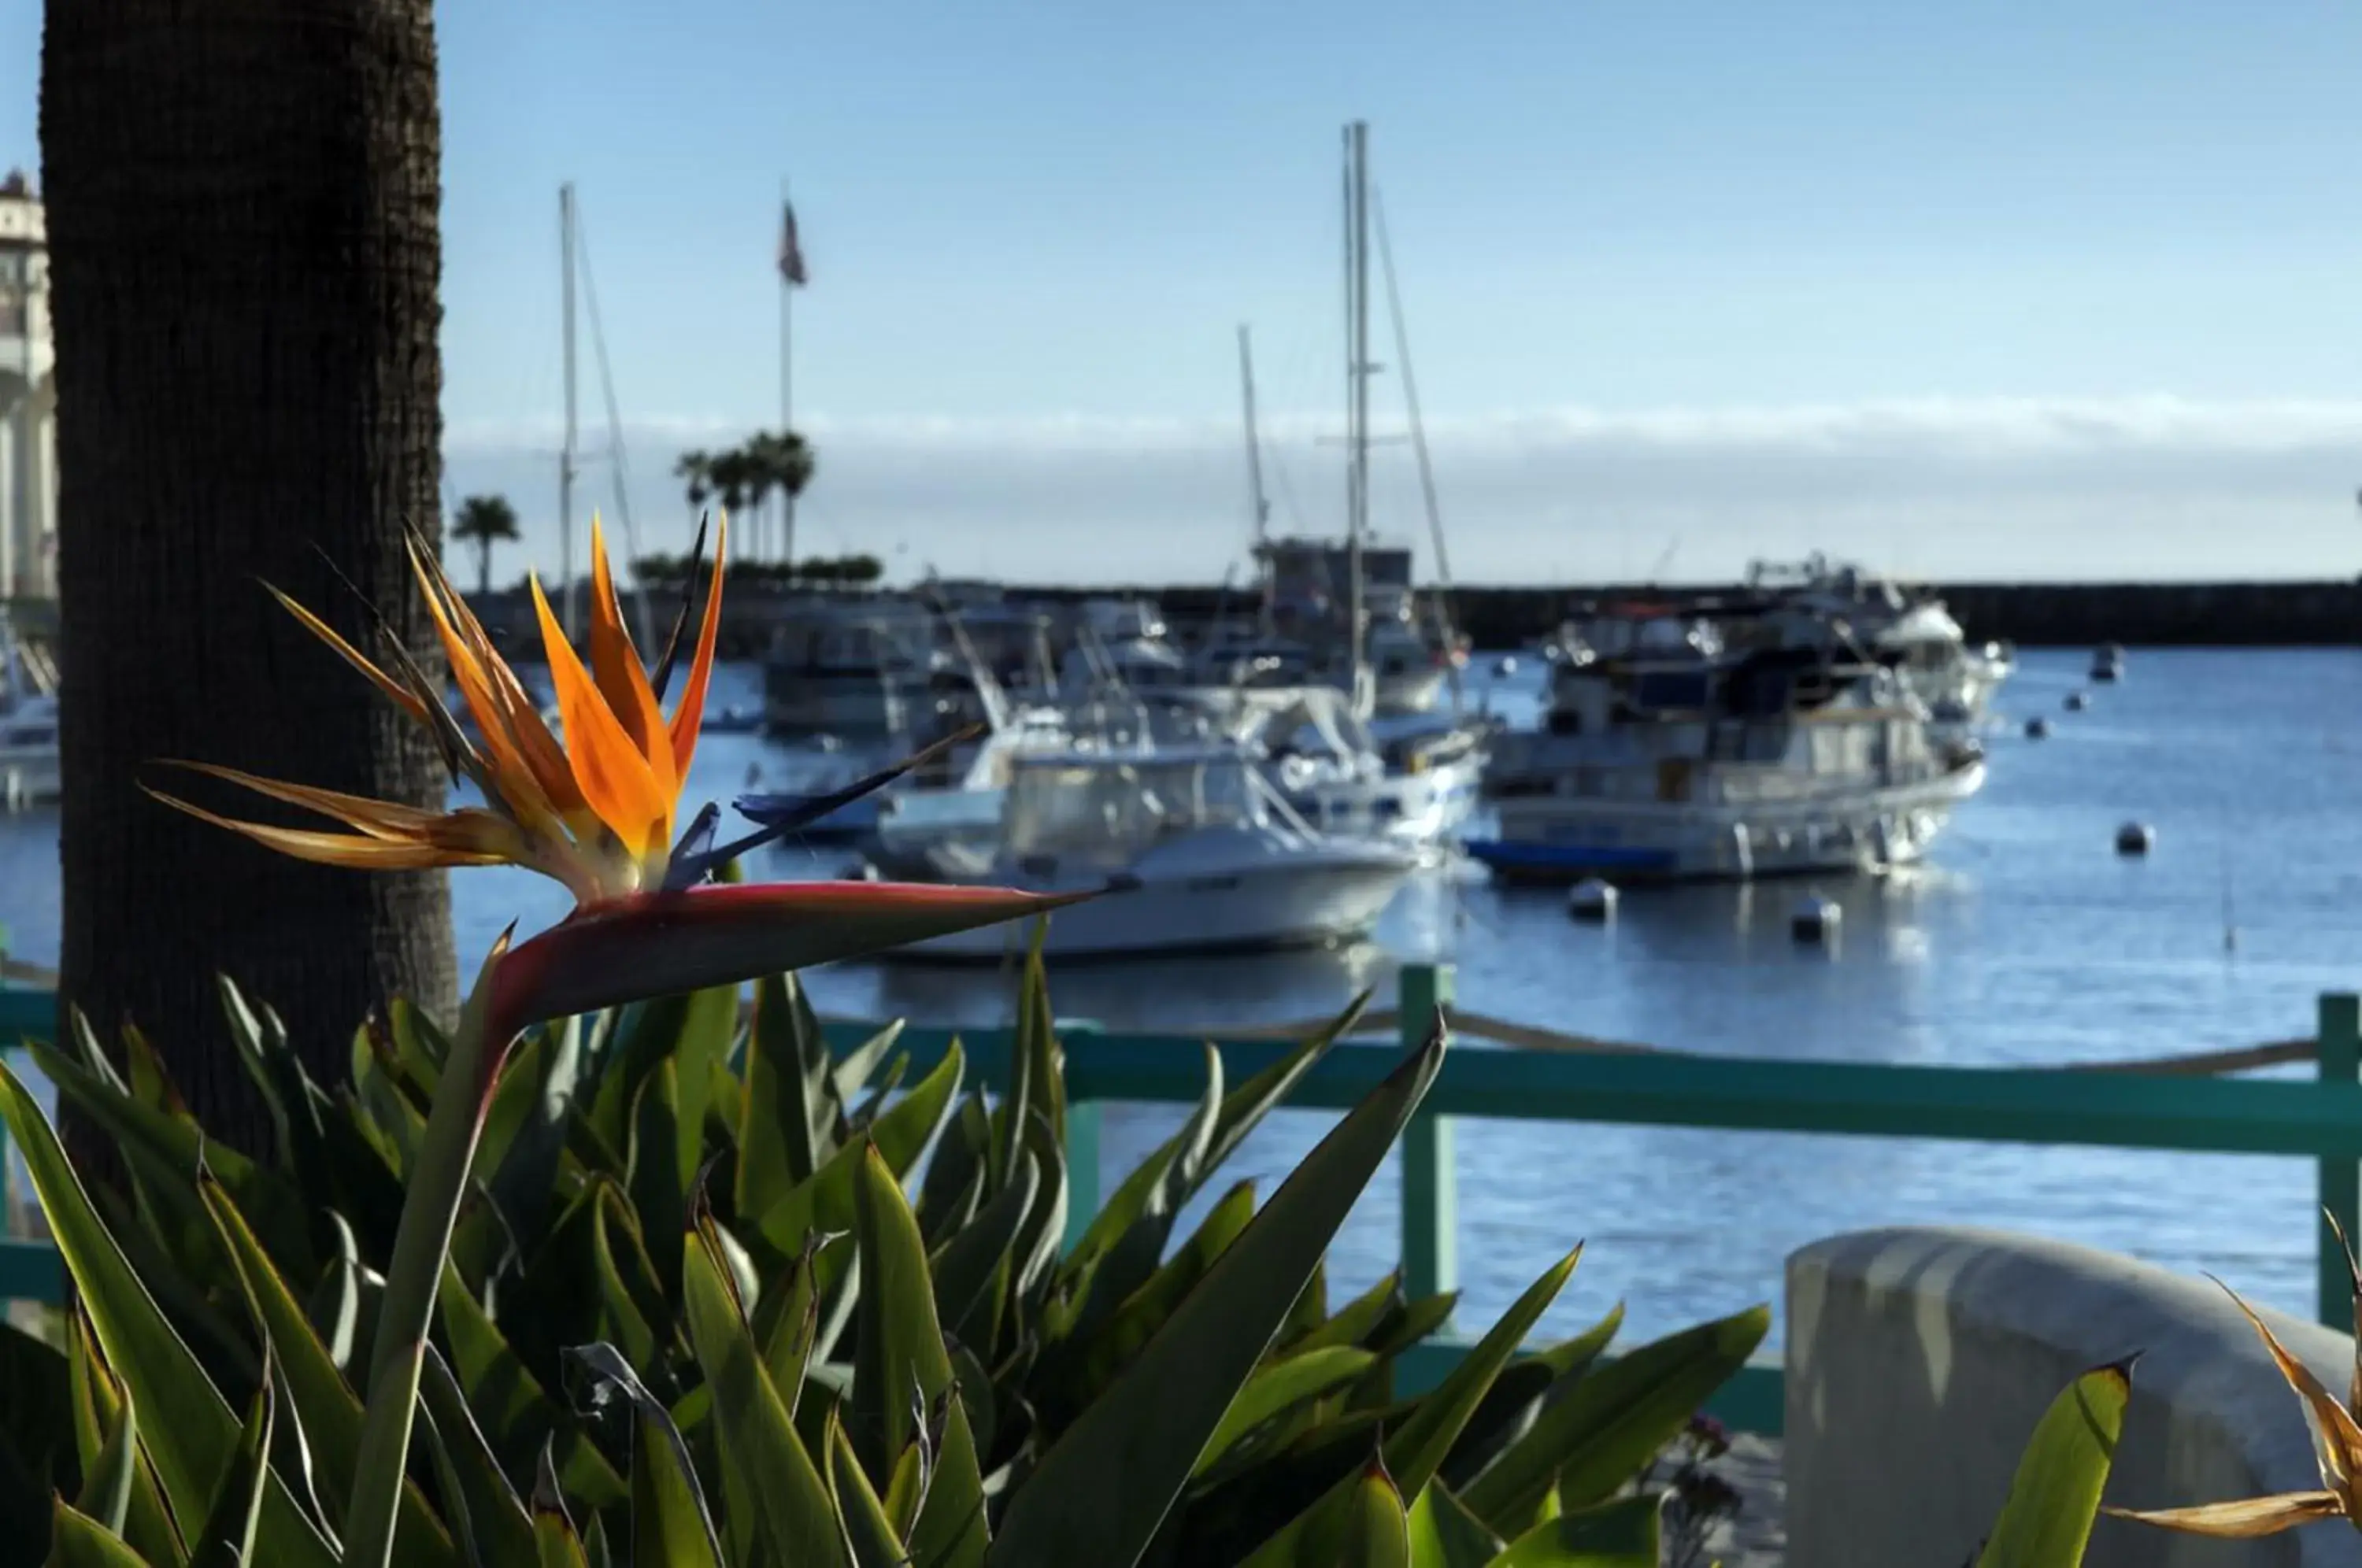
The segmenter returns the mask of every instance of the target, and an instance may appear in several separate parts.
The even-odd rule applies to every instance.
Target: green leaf
[[[501,1112],[500,1097],[532,1087],[530,1110],[503,1145],[494,1145],[494,1126],[487,1125],[485,1162],[491,1162],[490,1187],[501,1209],[529,1251],[531,1240],[542,1235],[556,1189],[557,1178],[570,1129],[580,1128],[589,1137],[588,1118],[579,1113],[588,1096],[586,1075],[588,1054],[581,1020],[572,1017],[543,1026],[535,1032],[544,1048],[530,1057],[513,1060],[495,1098],[494,1122]],[[538,1067],[537,1080],[520,1070],[521,1065]]]
[[[349,1486],[359,1458],[363,1416],[362,1407],[299,1304],[226,1191],[207,1174],[200,1174],[199,1195],[237,1270],[248,1306],[279,1362],[285,1400],[301,1424],[309,1446],[324,1474],[330,1522],[341,1522],[349,1501]],[[403,1529],[397,1538],[397,1560],[410,1568],[433,1568],[456,1562],[452,1541],[414,1483],[405,1486],[402,1505]]]
[[[923,1180],[919,1208],[931,1243],[940,1245],[971,1219],[978,1203],[999,1187],[988,1179],[987,1154],[991,1136],[991,1121],[981,1085],[958,1102],[957,1110],[933,1154]]]
[[[1402,1488],[1418,1496],[1435,1475],[1501,1371],[1559,1294],[1580,1260],[1580,1244],[1534,1283],[1440,1385],[1418,1403],[1410,1417],[1391,1432],[1385,1446],[1388,1467]]]
[[[1554,1399],[1569,1394],[1620,1330],[1625,1309],[1619,1303],[1592,1328],[1559,1344],[1516,1360],[1501,1371],[1470,1419],[1439,1474],[1457,1493],[1532,1426],[1547,1397]]]
[[[701,1133],[702,1130],[683,1128],[678,1077],[673,1062],[660,1062],[643,1084],[634,1109],[628,1181],[632,1206],[646,1229],[645,1242],[666,1302],[679,1300],[680,1239],[686,1232],[687,1187],[680,1176],[679,1153],[683,1133]]]
[[[960,1342],[990,1348],[998,1342],[1000,1314],[1010,1281],[1011,1255],[1020,1227],[1034,1204],[1041,1174],[1031,1156],[1021,1159],[1011,1179],[934,1255],[932,1281],[939,1320]]]
[[[626,1483],[552,1399],[456,1274],[447,1268],[438,1300],[439,1320],[452,1354],[453,1369],[469,1408],[486,1426],[488,1441],[508,1474],[531,1474],[546,1444],[554,1448],[555,1462],[568,1491],[591,1507],[602,1507],[628,1496]]]
[[[833,1407],[825,1429],[831,1489],[856,1568],[901,1568],[910,1561],[891,1518],[866,1475]]]
[[[991,1559],[997,1563],[1081,1562],[1116,1566],[1133,1562],[1151,1540],[1241,1386],[1246,1382],[1347,1214],[1440,1069],[1446,1043],[1439,1030],[1315,1147],[1211,1268],[1118,1381],[1057,1440],[1009,1506]]]
[[[98,1466],[108,1435],[125,1421],[127,1410],[127,1392],[104,1364],[86,1316],[78,1310],[70,1320],[72,1423],[82,1470],[88,1475]],[[135,1445],[130,1453],[132,1474],[128,1505],[120,1533],[148,1562],[176,1568],[186,1561],[186,1548],[164,1502],[152,1463],[144,1449]]]
[[[210,1142],[186,1114],[173,1114],[114,1093],[54,1048],[36,1043],[29,1050],[35,1065],[51,1079],[60,1095],[105,1130],[138,1172],[187,1208],[183,1213],[194,1229],[210,1231],[192,1202],[190,1189],[201,1163],[235,1193],[273,1246],[274,1254],[309,1266],[312,1261],[301,1197],[283,1179],[224,1144]]]
[[[837,1058],[830,1073],[838,1104],[851,1106],[871,1082],[903,1032],[903,1024],[900,1020],[888,1022],[869,1038]]]
[[[1362,1346],[1383,1324],[1401,1296],[1401,1272],[1398,1268],[1385,1275],[1362,1296],[1355,1298],[1318,1327],[1293,1343],[1292,1353],[1337,1346]]]
[[[1541,1522],[1510,1543],[1506,1551],[1495,1559],[1490,1568],[1659,1568],[1661,1496],[1651,1494],[1620,1499],[1582,1512],[1563,1514]]]
[[[563,1504],[557,1474],[546,1451],[539,1463],[532,1502],[533,1524],[539,1568],[589,1568],[583,1544]]]
[[[601,1343],[568,1350],[568,1357],[587,1373],[594,1405],[618,1394],[632,1407],[632,1562],[674,1568],[722,1568],[723,1553],[689,1448],[663,1404],[655,1398],[612,1345]]]
[[[263,1372],[236,1452],[192,1549],[191,1561],[200,1568],[246,1568],[255,1562],[266,1489],[270,1477],[268,1463],[275,1412],[275,1397],[271,1375],[273,1359],[265,1347]]]
[[[302,1191],[322,1193],[334,1190],[333,1167],[326,1154],[326,1099],[289,1044],[282,1022],[266,1007],[258,1011],[226,975],[217,977],[217,986],[235,1049],[264,1100],[281,1152],[281,1165],[294,1174]]]
[[[1088,1226],[1067,1262],[1067,1273],[1087,1277],[1088,1294],[1081,1323],[1087,1330],[1138,1289],[1159,1266],[1177,1212],[1195,1186],[1190,1174],[1201,1166],[1215,1132],[1223,1104],[1223,1062],[1210,1043],[1202,1047],[1207,1084],[1200,1099],[1181,1130],[1124,1179]]]
[[[1555,1482],[1563,1506],[1577,1509],[1611,1496],[1633,1477],[1746,1361],[1769,1331],[1770,1309],[1761,1306],[1658,1340],[1589,1373],[1564,1398],[1545,1408],[1529,1430],[1462,1491],[1462,1501],[1496,1527],[1521,1527]]]
[[[1129,1364],[1219,1257],[1242,1234],[1254,1215],[1253,1184],[1242,1181],[1224,1195],[1188,1240],[1094,1330],[1079,1330],[1074,1345],[1043,1369],[1046,1410],[1060,1428]],[[1049,1411],[1047,1397],[1055,1396],[1056,1408]]]
[[[1561,1291],[1581,1255],[1579,1247],[1537,1280],[1435,1390],[1419,1401],[1388,1435],[1383,1447],[1388,1468],[1415,1496],[1424,1492],[1473,1412],[1526,1335]],[[1319,1532],[1349,1509],[1342,1485],[1329,1496],[1314,1502],[1258,1556],[1273,1562],[1311,1559],[1323,1549]]]
[[[51,1539],[49,1568],[151,1568],[149,1562],[101,1523],[59,1499],[54,1500],[50,1522]]]
[[[2036,1426],[2018,1465],[2000,1517],[1977,1562],[1979,1568],[2075,1568],[2081,1563],[2122,1434],[2131,1387],[2132,1358],[2083,1373],[2055,1398]]]
[[[124,1534],[137,1470],[138,1435],[135,1407],[130,1399],[125,1397],[112,1422],[105,1428],[104,1441],[85,1475],[77,1508],[116,1534]]]
[[[421,1395],[452,1485],[464,1501],[469,1529],[474,1542],[473,1561],[483,1568],[499,1568],[532,1561],[535,1551],[533,1518],[527,1507],[498,1464],[447,1362],[433,1345],[428,1346]]]
[[[1407,1516],[1412,1562],[1416,1568],[1489,1568],[1505,1546],[1503,1540],[1467,1508],[1440,1479],[1433,1480],[1419,1492]]]
[[[816,1128],[822,1124],[821,1077],[826,1071],[826,1046],[811,1036],[800,988],[792,975],[767,977],[756,982],[752,1026],[745,1048],[744,1117],[740,1129],[735,1209],[740,1215],[760,1215],[777,1207],[798,1184],[811,1179],[820,1167],[823,1153]]]
[[[0,1113],[21,1151],[48,1222],[106,1360],[148,1417],[143,1446],[153,1459],[165,1495],[177,1513],[193,1518],[205,1517],[230,1463],[239,1427],[227,1404],[131,1269],[95,1211],[38,1106],[13,1073],[0,1064]],[[334,1556],[284,1488],[273,1483],[263,1498],[262,1540],[269,1544],[274,1566],[334,1568]]]
[[[864,1435],[877,1433],[881,1441],[855,1441],[869,1474],[889,1480],[897,1459],[939,1407],[945,1409],[932,1481],[909,1545],[921,1561],[955,1568],[983,1562],[987,1540],[981,1470],[963,1402],[955,1397],[952,1365],[936,1317],[923,1241],[895,1174],[874,1147],[866,1151],[856,1186],[856,1237],[862,1286],[856,1309],[855,1375],[851,1415]]]
[[[863,1160],[863,1144],[852,1143],[833,1154],[811,1178],[797,1185],[768,1209],[756,1212],[753,1223],[778,1260],[798,1256],[810,1231],[850,1231],[853,1228],[854,1188]],[[931,1073],[872,1124],[869,1136],[899,1179],[908,1175],[947,1113],[965,1068],[964,1055],[955,1043]],[[817,1276],[823,1291],[833,1283],[843,1266],[823,1257]],[[741,1209],[742,1225],[750,1211]]]
[[[1358,1347],[1330,1347],[1272,1363],[1258,1369],[1233,1399],[1194,1468],[1193,1474],[1202,1474],[1214,1467],[1233,1446],[1266,1422],[1358,1379],[1376,1359]]]
[[[781,1287],[775,1288],[759,1305],[755,1322],[765,1363],[792,1418],[796,1410],[820,1326],[820,1303],[815,1283],[817,1255],[825,1243],[849,1242],[850,1238],[823,1238],[816,1234],[811,1237]],[[712,1231],[718,1242],[723,1234],[716,1224]]]
[[[752,1337],[713,1242],[693,1232],[684,1252],[684,1310],[696,1356],[711,1388],[725,1470],[736,1473],[735,1495],[756,1508],[774,1562],[800,1568],[847,1564],[847,1554],[828,1489],[800,1440]]]
[[[1401,1495],[1382,1463],[1374,1460],[1352,1492],[1352,1506],[1341,1551],[1333,1555],[1323,1554],[1319,1562],[1339,1564],[1342,1568],[1411,1568],[1407,1519]]]

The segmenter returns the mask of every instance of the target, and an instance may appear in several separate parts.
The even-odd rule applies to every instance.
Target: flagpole
[[[792,435],[792,299],[795,284],[783,267],[779,280],[779,383],[781,431],[783,437]],[[791,491],[782,491],[781,563],[792,561],[796,498]],[[782,218],[789,209],[789,181],[783,175],[780,186]]]

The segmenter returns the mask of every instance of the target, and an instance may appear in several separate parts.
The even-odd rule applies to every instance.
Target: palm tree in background
[[[791,430],[775,433],[758,432],[749,439],[745,450],[756,475],[758,488],[753,502],[757,505],[772,492],[781,497],[779,558],[783,564],[792,564],[793,555],[791,523],[793,503],[811,480],[815,467],[811,448],[802,436]]]
[[[712,455],[701,449],[683,452],[677,460],[673,471],[676,477],[683,480],[686,498],[692,515],[698,513],[713,493],[712,468],[713,459]]]
[[[396,641],[433,669],[442,662],[425,603],[409,580],[408,529],[440,513],[440,124],[432,0],[308,0],[301,6],[166,6],[150,0],[72,0],[46,8],[39,108],[55,316],[62,663],[72,671],[61,713],[61,1004],[82,1011],[110,1047],[128,1018],[143,1026],[197,1121],[237,1148],[268,1148],[274,1132],[226,1023],[215,980],[226,973],[275,1010],[315,1073],[341,1079],[356,1022],[402,995],[447,1017],[458,989],[447,880],[440,870],[369,877],[287,859],[161,807],[139,790],[154,757],[194,756],[378,800],[439,807],[446,776],[432,738],[388,718],[347,668],[267,602],[258,578],[321,610],[343,635],[382,659]],[[70,1130],[79,1158],[104,1157],[96,1138]]]
[[[783,499],[780,537],[782,559],[792,559],[792,540],[787,526],[788,504],[807,486],[816,468],[811,448],[802,436],[791,431],[774,433],[757,431],[739,447],[713,452],[696,450],[683,452],[675,463],[674,474],[683,480],[686,496],[692,512],[714,500],[734,514],[746,517],[747,557],[758,560],[763,555],[759,511],[775,493]]]
[[[520,535],[516,513],[504,496],[495,494],[470,496],[461,502],[450,531],[452,538],[472,544],[477,551],[480,598],[490,593],[491,549],[495,543],[518,541]]]

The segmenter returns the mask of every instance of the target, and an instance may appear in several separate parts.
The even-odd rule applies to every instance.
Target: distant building
[[[56,588],[55,378],[44,211],[26,174],[19,169],[0,179],[0,598],[54,598]]]

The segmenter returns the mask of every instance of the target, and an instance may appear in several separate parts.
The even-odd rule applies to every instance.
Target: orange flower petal
[[[281,781],[213,764],[165,759],[164,764],[229,781],[259,794],[333,818],[371,838],[431,844],[455,850],[492,855],[507,862],[523,863],[531,852],[524,834],[514,823],[481,808],[438,812]]]
[[[536,814],[552,810],[552,803],[513,738],[502,703],[494,691],[486,667],[458,627],[430,572],[425,554],[414,544],[411,548],[412,563],[447,657],[454,681],[480,732],[480,745],[500,794],[514,807]]]
[[[447,609],[458,635],[467,643],[502,713],[506,734],[538,786],[557,810],[575,818],[577,826],[587,834],[593,827],[564,751],[542,718],[541,712],[431,553],[414,551],[433,576],[429,594]]]
[[[719,513],[712,569],[696,650],[679,701],[670,720],[670,739],[679,778],[686,779],[700,734],[701,720],[717,642],[725,563],[728,519],[726,510]]]
[[[646,759],[618,721],[566,637],[535,577],[530,581],[566,734],[567,754],[586,802],[632,856],[642,858],[668,838],[673,802],[671,793],[660,786]]]
[[[638,748],[657,783],[669,795],[677,797],[680,781],[674,766],[674,750],[662,712],[626,629],[612,577],[600,519],[594,512],[590,543],[592,586],[588,645],[596,682],[615,718]]]
[[[360,653],[320,618],[267,580],[263,585],[298,622],[370,680],[415,721],[431,727],[432,722],[420,698]]]
[[[158,801],[207,823],[238,834],[263,845],[299,859],[350,868],[382,870],[482,867],[509,863],[505,856],[487,851],[459,849],[429,843],[275,827],[230,819],[144,785],[142,789]]]

